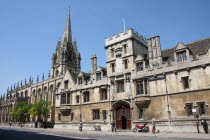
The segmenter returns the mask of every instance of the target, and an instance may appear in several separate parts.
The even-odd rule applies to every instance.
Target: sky
[[[126,29],[132,28],[140,34],[147,38],[160,34],[161,49],[177,46],[178,42],[186,43],[205,38],[210,36],[210,0],[122,0],[17,0],[0,0],[0,94],[6,93],[7,87],[16,84],[22,80],[28,79],[31,75],[35,80],[38,74],[40,78],[43,73],[47,76],[52,64],[51,58],[56,46],[59,37],[62,38],[68,12],[70,6],[72,34],[73,39],[77,39],[78,49],[81,54],[81,61],[82,71],[89,72],[90,68],[90,59],[91,55],[96,54],[98,59],[98,66],[106,67],[105,47],[105,38],[118,34],[123,31],[123,17],[125,20],[125,25]]]

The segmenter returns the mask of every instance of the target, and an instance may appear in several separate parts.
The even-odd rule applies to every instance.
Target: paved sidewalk
[[[194,139],[198,139],[203,140],[201,139],[210,140],[210,134],[199,133],[169,133],[163,132],[154,134],[150,132],[151,133],[143,133],[139,132],[135,133],[127,131],[119,132],[114,133],[106,131],[91,131],[83,130],[83,132],[79,132],[79,130],[63,129],[50,129],[36,128],[32,128],[24,127],[18,130],[20,130],[20,131],[25,129],[29,130],[29,129],[33,131],[38,130],[44,131],[59,132],[67,133],[82,134],[99,135],[107,135],[124,136],[142,137],[165,138],[183,138]],[[9,128],[9,126],[4,126],[0,125],[0,128]],[[17,126],[16,126],[12,126],[12,128],[21,128]]]

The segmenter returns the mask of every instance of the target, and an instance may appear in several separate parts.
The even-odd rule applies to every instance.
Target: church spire
[[[68,45],[65,43],[69,43],[72,44],[72,40],[71,25],[70,16],[70,12],[69,10],[68,15],[66,22],[66,25],[63,36],[62,45],[63,46],[64,45]]]

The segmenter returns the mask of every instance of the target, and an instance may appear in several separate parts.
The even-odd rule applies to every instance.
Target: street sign
[[[196,113],[196,109],[192,109],[192,112],[195,113]]]

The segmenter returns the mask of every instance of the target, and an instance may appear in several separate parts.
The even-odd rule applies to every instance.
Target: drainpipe
[[[169,128],[171,125],[171,114],[169,106],[169,102],[168,91],[167,87],[166,74],[163,75],[165,75],[165,79],[163,80],[165,80],[166,92],[167,104],[167,108],[168,116]]]

